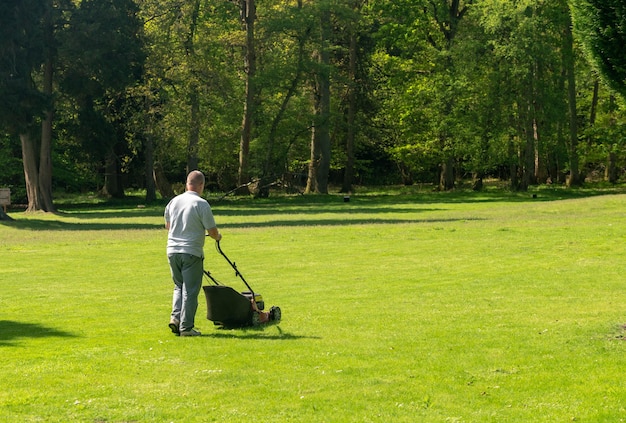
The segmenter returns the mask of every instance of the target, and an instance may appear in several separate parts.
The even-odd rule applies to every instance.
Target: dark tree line
[[[97,191],[113,197],[123,196],[126,188],[145,188],[147,200],[171,196],[187,171],[198,168],[207,173],[212,189],[265,196],[276,183],[305,193],[328,193],[332,184],[349,193],[355,184],[432,183],[441,190],[453,189],[459,180],[471,178],[474,188],[481,189],[485,177],[508,180],[512,189],[524,190],[536,183],[582,184],[587,176],[598,173],[615,183],[624,167],[624,38],[624,6],[619,1],[579,0],[518,0],[510,3],[497,0],[185,0],[5,0],[0,5],[0,182],[28,200],[29,210],[54,211],[54,191]]]

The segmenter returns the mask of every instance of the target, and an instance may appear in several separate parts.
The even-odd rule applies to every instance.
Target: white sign
[[[10,197],[10,189],[8,188],[0,188],[0,205],[3,206],[9,205],[11,204]]]

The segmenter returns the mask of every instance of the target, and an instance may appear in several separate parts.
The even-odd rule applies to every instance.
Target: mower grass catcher
[[[259,326],[271,323],[278,323],[281,319],[281,311],[279,307],[275,306],[271,307],[268,313],[264,311],[264,302],[262,297],[259,293],[255,293],[247,282],[238,270],[235,263],[226,256],[221,249],[219,241],[216,241],[216,247],[219,252],[228,262],[235,271],[236,276],[240,277],[248,289],[248,291],[239,292],[231,287],[220,284],[208,271],[204,270],[205,275],[215,284],[203,286],[207,304],[207,319],[214,322],[215,325],[227,328],[255,326]]]

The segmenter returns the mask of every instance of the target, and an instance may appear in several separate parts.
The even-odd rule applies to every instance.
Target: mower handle
[[[216,248],[218,251],[225,259],[235,271],[235,276],[240,278],[244,283],[250,292],[252,296],[252,298],[256,298],[253,290],[238,269],[235,262],[231,261],[222,250],[220,245],[220,241],[216,240],[215,242],[216,244]]]

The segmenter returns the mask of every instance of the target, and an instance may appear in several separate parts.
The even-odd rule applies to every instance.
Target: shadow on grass
[[[208,197],[216,216],[275,216],[275,218],[264,222],[253,222],[220,224],[221,227],[236,228],[245,227],[312,226],[337,226],[371,224],[406,224],[448,222],[472,220],[477,218],[424,219],[409,218],[421,213],[446,210],[446,204],[489,202],[538,202],[555,201],[611,194],[621,194],[626,192],[626,187],[586,189],[568,189],[548,187],[542,187],[529,192],[512,192],[504,190],[496,190],[477,192],[462,190],[447,192],[431,192],[413,189],[403,193],[353,194],[347,203],[342,195],[278,196],[262,199],[252,199],[248,197],[235,197],[219,201]],[[0,222],[0,226],[4,225],[19,229],[73,231],[104,230],[144,230],[163,229],[163,223],[146,223],[129,220],[136,218],[162,218],[165,202],[141,204],[136,198],[114,202],[59,204],[58,219],[39,218],[17,219],[11,222]],[[281,215],[303,215],[302,219],[281,219]],[[327,218],[319,216],[323,214],[334,214]],[[303,216],[313,216],[312,220]]]
[[[37,338],[60,337],[65,338],[76,337],[73,334],[33,323],[28,323],[6,320],[0,320],[0,347],[11,345],[15,340],[25,338]]]
[[[11,222],[6,225],[16,229],[39,231],[81,231],[114,230],[145,230],[164,229],[164,225],[158,224],[137,223],[97,222],[87,222],[83,223],[69,222],[60,220],[28,219]],[[110,218],[115,218],[112,214]]]
[[[286,220],[284,221],[278,220],[267,222],[249,222],[241,224],[229,224],[229,223],[218,225],[223,228],[243,228],[267,227],[316,226],[344,226],[368,224],[370,225],[381,224],[405,224],[428,223],[438,223],[464,221],[487,220],[482,218],[455,218],[443,219],[439,218],[431,219],[381,219],[371,218],[369,219],[318,219],[314,220],[308,219],[300,221]]]
[[[290,220],[274,220],[263,222],[228,223],[218,224],[219,228],[256,228],[316,226],[343,226],[369,224],[405,224],[428,223],[439,223],[461,221],[486,220],[481,218],[470,217],[466,218],[460,218],[408,219],[364,218],[346,218],[316,219]],[[38,231],[87,231],[110,230],[164,230],[164,225],[156,224],[128,223],[78,223],[33,219],[12,222],[10,226],[17,229],[24,229]]]
[[[265,327],[255,328],[219,328],[217,332],[207,334],[205,333],[201,336],[225,339],[263,340],[287,340],[310,339],[321,339],[317,336],[297,335],[283,332],[279,326],[270,326],[274,327],[278,330],[278,334],[266,334],[264,331]]]

